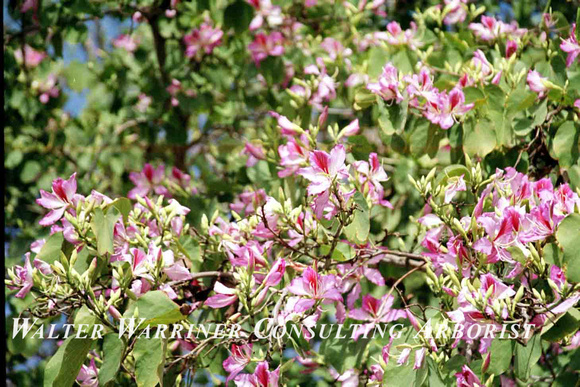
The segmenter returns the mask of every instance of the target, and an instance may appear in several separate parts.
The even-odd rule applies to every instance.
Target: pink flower
[[[274,371],[269,371],[269,367],[268,362],[264,361],[259,362],[253,374],[243,374],[236,377],[234,381],[237,387],[278,387],[278,382],[280,369],[278,368]]]
[[[352,50],[348,49],[345,49],[343,45],[338,41],[332,38],[328,37],[321,42],[320,47],[323,48],[328,54],[331,59],[335,60],[339,57],[343,57],[348,56],[352,54]]]
[[[297,302],[294,308],[294,312],[301,313],[313,307],[316,301],[335,301],[342,302],[342,297],[337,287],[339,279],[333,275],[328,275],[322,276],[309,266],[304,271],[301,277],[295,278],[287,288],[292,293],[299,296],[308,297]]]
[[[30,262],[30,253],[25,253],[25,263],[24,267],[17,265],[13,266],[14,274],[12,281],[13,285],[9,285],[11,289],[20,289],[16,295],[17,298],[24,298],[30,291],[34,285],[33,280],[33,270],[32,266]]]
[[[328,75],[325,63],[322,58],[318,57],[316,60],[316,65],[313,64],[306,66],[304,70],[305,74],[314,75],[318,77],[315,81],[317,88],[310,97],[309,103],[321,110],[323,102],[327,102],[335,99],[337,95],[336,90],[337,84],[332,76]]]
[[[331,376],[333,377],[336,385],[340,382],[341,387],[359,387],[359,376],[357,372],[353,369],[346,370],[343,374],[339,374],[333,367],[329,371]]]
[[[510,58],[511,56],[517,52],[518,46],[517,42],[512,40],[508,40],[506,43],[506,49],[505,56],[506,58]]]
[[[399,90],[399,82],[398,71],[390,62],[384,67],[381,75],[376,83],[369,83],[366,88],[373,93],[378,95],[386,101],[394,100],[398,103],[402,101],[403,97]]]
[[[60,91],[57,85],[58,80],[55,74],[51,74],[44,80],[38,83],[38,89],[40,93],[39,99],[41,103],[45,104],[49,102],[50,98],[58,98]]]
[[[157,248],[155,253],[157,254],[157,259],[161,258],[163,261],[164,273],[173,281],[183,281],[192,279],[192,274],[186,266],[183,260],[175,262],[173,251],[169,250],[161,253],[161,248]]]
[[[134,277],[142,277],[147,279],[153,281],[153,277],[149,274],[154,265],[155,257],[151,254],[147,254],[141,250],[136,248],[131,248],[128,254],[122,255],[121,260],[128,262],[131,264],[132,273]]]
[[[478,70],[484,77],[492,73],[493,72],[493,68],[491,64],[487,59],[485,55],[482,50],[479,49],[474,52],[474,55],[471,62],[474,68]]]
[[[362,308],[352,309],[348,315],[351,318],[357,320],[368,321],[371,323],[364,324],[356,329],[353,333],[354,340],[357,340],[360,335],[362,334],[366,336],[378,323],[387,323],[398,319],[407,317],[407,314],[405,310],[393,309],[391,308],[394,301],[394,297],[388,294],[384,296],[379,300],[367,294],[368,295],[363,296],[362,304]]]
[[[426,348],[424,347],[415,352],[415,362],[413,368],[414,370],[421,368],[423,364],[426,352]]]
[[[317,150],[310,153],[310,166],[299,170],[299,174],[311,182],[308,187],[308,191],[309,195],[317,195],[329,190],[333,182],[337,179],[345,178],[349,177],[348,170],[344,164],[346,156],[344,145],[340,144],[333,148],[329,154],[326,152]]]
[[[136,110],[142,113],[146,112],[149,106],[150,106],[152,102],[152,98],[143,93],[140,93],[138,97],[138,101],[135,107]]]
[[[252,31],[256,30],[262,26],[265,18],[269,26],[274,27],[282,24],[284,19],[279,6],[273,6],[270,0],[247,0],[256,10],[256,14],[252,20],[249,26],[249,30]]]
[[[356,119],[350,123],[339,132],[338,138],[347,137],[355,135],[359,132],[360,128],[358,119]]]
[[[358,173],[358,180],[361,185],[361,192],[362,192],[368,195],[373,203],[382,205],[389,208],[393,208],[391,203],[384,199],[384,189],[381,183],[388,180],[387,175],[379,161],[377,154],[373,152],[369,156],[369,161],[357,161],[353,163]]]
[[[83,364],[76,378],[77,383],[82,387],[98,387],[98,372],[97,368],[95,364],[94,358],[91,358],[89,367]]]
[[[445,16],[443,22],[447,25],[452,25],[463,22],[466,18],[467,14],[467,5],[466,7],[467,0],[444,0],[445,6],[443,13]]]
[[[513,262],[511,255],[508,250],[515,242],[515,237],[512,231],[519,230],[521,219],[521,215],[516,209],[508,209],[500,219],[494,214],[485,214],[477,218],[478,223],[482,224],[486,232],[487,236],[476,241],[473,246],[475,250],[487,255],[487,263],[496,263],[498,259],[508,262]]]
[[[457,177],[452,177],[448,179],[448,183],[445,189],[445,203],[450,203],[457,193],[461,191],[466,191],[466,184],[464,179],[464,175]]]
[[[298,125],[292,122],[285,116],[281,115],[273,111],[269,111],[269,115],[277,119],[277,122],[282,134],[286,136],[292,136],[299,135],[305,131]]]
[[[246,154],[249,156],[246,163],[246,167],[251,167],[255,165],[260,160],[265,160],[266,158],[265,153],[264,155],[264,150],[261,145],[250,143],[252,142],[246,142],[242,154]]]
[[[282,178],[293,175],[299,170],[301,166],[307,164],[308,160],[309,150],[304,144],[309,144],[306,135],[303,135],[302,141],[298,141],[291,137],[286,145],[281,145],[278,147],[278,151],[280,158],[280,165],[285,168],[278,172],[278,176]]]
[[[385,286],[385,282],[383,277],[379,270],[367,266],[371,264],[377,263],[381,260],[380,256],[376,258],[368,261],[362,266],[355,267],[351,264],[341,264],[337,265],[337,269],[342,277],[340,293],[349,293],[347,297],[347,305],[349,309],[353,309],[356,302],[359,298],[362,290],[361,285],[364,279],[378,286]]]
[[[248,46],[256,66],[259,66],[260,62],[270,56],[280,56],[284,54],[284,48],[283,43],[284,39],[281,33],[276,30],[269,35],[262,33],[258,33],[255,37],[254,41]]]
[[[405,347],[401,352],[397,361],[397,364],[400,365],[406,364],[411,353],[411,348]]]
[[[457,385],[457,387],[483,387],[484,385],[479,379],[467,365],[462,365],[462,371],[455,374]]]
[[[425,100],[429,100],[433,98],[437,92],[433,85],[433,80],[430,73],[429,69],[427,67],[423,67],[419,74],[408,75],[404,77],[404,80],[407,84],[407,91],[411,100],[410,105],[418,108],[421,105],[418,100],[419,96]]]
[[[141,12],[139,11],[135,11],[132,16],[132,20],[136,23],[141,23],[143,20],[143,16]]]
[[[52,210],[38,223],[43,226],[49,226],[60,220],[67,208],[74,208],[78,202],[83,196],[76,194],[77,187],[76,176],[76,172],[67,180],[63,180],[62,178],[58,178],[52,182],[52,193],[49,193],[43,190],[40,190],[41,197],[35,201],[42,207]]]
[[[399,23],[395,21],[391,21],[387,26],[387,32],[375,32],[375,38],[386,41],[389,45],[396,46],[407,46],[413,50],[417,48],[422,46],[423,44],[420,40],[416,38],[417,26],[414,22],[410,22],[411,28],[403,31]]]
[[[443,129],[449,129],[455,123],[457,118],[463,115],[474,107],[474,103],[465,104],[465,98],[463,92],[459,89],[455,88],[448,94],[444,91],[437,94],[433,99],[428,101],[426,105],[425,117],[434,124],[438,124]]]
[[[575,31],[577,27],[575,23],[572,25],[572,29],[569,38],[565,40],[563,38],[560,47],[561,49],[568,54],[566,62],[567,67],[570,67],[580,53],[580,45],[576,37]]]
[[[14,55],[16,60],[19,64],[24,64],[28,68],[33,68],[39,65],[48,55],[44,52],[37,51],[28,45],[23,45],[25,46],[19,48],[14,51]],[[24,50],[24,55],[22,54]]]
[[[546,28],[550,29],[555,26],[556,22],[556,20],[551,13],[545,13],[542,15],[542,19]]]
[[[391,336],[388,343],[383,347],[381,352],[383,360],[385,363],[385,365],[388,365],[389,360],[390,356],[390,349],[393,343],[394,339],[395,338]]]
[[[155,170],[148,162],[141,172],[130,172],[129,178],[136,186],[128,194],[129,199],[135,199],[137,196],[144,197],[152,191],[159,195],[168,195],[168,189],[162,185],[165,175],[165,167],[161,164]]]
[[[276,261],[264,279],[262,283],[267,287],[275,286],[279,284],[283,277],[285,272],[286,262],[282,257]]]
[[[22,4],[20,8],[20,12],[25,13],[31,9],[36,12],[38,9],[38,0],[25,0]]]
[[[570,344],[568,346],[564,347],[565,350],[570,351],[575,349],[580,348],[580,331],[579,331],[575,333],[570,340]]]
[[[223,31],[218,28],[214,28],[208,23],[202,23],[199,29],[194,29],[191,33],[184,36],[184,42],[186,46],[185,55],[189,58],[195,57],[199,59],[200,57],[199,53],[203,52],[206,54],[211,54],[215,47],[219,46],[221,43],[221,39],[223,35]]]
[[[493,288],[489,301],[505,299],[511,297],[515,295],[515,291],[511,287],[506,285],[502,282],[496,277],[492,274],[488,273],[480,276],[481,287],[480,291],[483,296],[485,296],[489,289]]]
[[[368,83],[369,79],[368,74],[352,73],[347,79],[344,83],[345,88],[346,87],[352,87],[356,86],[360,84],[364,84]]]
[[[256,191],[247,191],[240,194],[233,203],[230,204],[230,209],[235,212],[239,214],[243,214],[247,216],[255,213],[256,209],[263,205],[266,201],[266,193],[264,189],[260,189]]]
[[[128,52],[133,53],[138,47],[139,42],[138,39],[134,38],[130,35],[126,34],[123,34],[112,40],[112,42],[113,46],[117,48],[121,48],[127,51]]]
[[[473,32],[475,36],[484,41],[490,42],[500,38],[508,38],[512,39],[516,38],[520,38],[527,33],[527,29],[523,28],[518,28],[517,23],[507,24],[494,18],[483,15],[481,18],[481,23],[470,23],[469,28]]]
[[[253,345],[251,343],[247,344],[241,345],[232,344],[231,354],[223,363],[224,368],[229,374],[226,383],[233,379],[251,362],[252,348]]]
[[[527,76],[527,82],[530,89],[538,94],[541,99],[545,94],[547,92],[548,88],[546,83],[547,79],[546,77],[542,77],[540,73],[534,70],[530,69]]]
[[[576,99],[578,100],[575,100],[574,105],[576,108],[580,110],[580,99]]]
[[[204,304],[212,308],[216,309],[224,307],[232,304],[237,301],[238,297],[234,289],[229,288],[224,285],[219,281],[215,283],[214,288],[216,295],[210,297],[206,300]]]
[[[562,288],[566,283],[566,278],[564,273],[558,266],[554,265],[552,265],[550,269],[550,273],[549,278],[555,283],[558,288],[559,289],[563,289]],[[559,294],[554,295],[559,298]]]

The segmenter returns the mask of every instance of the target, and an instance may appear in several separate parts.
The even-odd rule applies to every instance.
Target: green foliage
[[[73,336],[71,336],[61,345],[54,356],[47,363],[44,376],[44,387],[72,385],[78,374],[81,367],[85,360],[87,354],[93,344],[93,340],[89,338],[85,339],[78,339]]]

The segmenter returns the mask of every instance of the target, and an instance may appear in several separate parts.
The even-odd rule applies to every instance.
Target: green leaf
[[[252,20],[254,15],[254,8],[244,1],[238,0],[233,3],[226,8],[224,12],[224,26],[229,29],[230,28],[234,28],[235,32],[239,34],[247,30]]]
[[[302,356],[306,355],[310,348],[310,346],[305,338],[300,325],[292,321],[288,321],[286,324],[286,331],[291,342],[296,352]]]
[[[50,264],[51,264],[60,258],[60,254],[64,238],[62,233],[55,233],[48,238],[36,257],[37,258]]]
[[[89,308],[84,305],[77,311],[74,321],[75,327],[81,324],[85,324],[89,327],[82,330],[85,332],[92,332],[93,326],[99,321],[97,317],[91,312]]]
[[[333,325],[330,331],[330,335],[326,330],[324,333],[325,337],[328,333],[328,339],[322,340],[319,351],[319,354],[324,357],[325,364],[331,365],[340,373],[342,373],[361,364],[364,356],[365,350],[370,340],[360,337],[356,342],[342,338],[337,338],[337,336],[341,337],[348,336],[348,329],[340,332],[338,336],[337,326]]]
[[[576,19],[576,23],[575,23],[577,27],[575,31],[575,36],[577,41],[580,41],[580,8],[578,8],[577,11]]]
[[[269,56],[261,62],[259,68],[260,72],[264,77],[269,85],[277,84],[282,82],[285,74],[284,69],[284,63],[281,57]]]
[[[488,154],[495,148],[497,143],[495,131],[492,123],[486,118],[481,119],[475,122],[475,123],[471,120],[465,123],[464,128],[465,130],[463,148],[466,153],[471,156],[476,155],[484,157]]]
[[[526,346],[521,345],[520,343],[515,343],[515,367],[514,365],[515,374],[519,379],[526,380],[529,378],[531,368],[539,359],[541,355],[541,340],[540,335],[534,335],[528,342]]]
[[[578,247],[578,237],[580,234],[580,214],[575,213],[567,216],[559,225],[556,233],[556,237],[564,252],[563,260],[568,269],[567,272],[567,278],[571,281],[576,282],[580,282],[580,250]]]
[[[421,119],[416,122],[415,127],[412,132],[409,139],[411,154],[415,157],[419,158],[427,154],[432,158],[434,157],[439,149],[440,140],[445,136],[445,131],[438,126],[431,123],[425,119]]]
[[[431,357],[427,356],[427,360],[429,372],[429,387],[445,387],[445,384],[437,367]]]
[[[565,337],[577,331],[580,326],[580,311],[572,308],[565,314],[556,321],[552,327],[542,334],[542,339],[552,342],[557,342],[561,340]]]
[[[577,128],[573,121],[567,121],[559,127],[553,140],[552,145],[553,152],[555,156],[559,161],[562,167],[571,167],[578,159],[580,151],[580,128]]]
[[[398,386],[413,386],[415,382],[416,373],[411,364],[408,364],[404,366],[395,366],[392,368],[388,367],[385,372],[383,380],[383,386],[389,387]],[[389,366],[391,365],[389,362]]]
[[[562,252],[559,246],[555,243],[549,243],[544,246],[543,251],[543,256],[546,262],[546,263],[555,265],[559,267],[563,267],[562,256]]]
[[[486,103],[486,98],[485,94],[481,89],[474,87],[467,87],[463,89],[462,90],[465,96],[465,102],[466,104],[473,103],[477,106],[476,107],[480,106]]]
[[[497,338],[493,340],[490,350],[491,357],[489,367],[487,372],[491,374],[499,375],[504,373],[510,366],[513,354],[514,342],[513,340],[502,340]]]
[[[93,342],[93,339],[79,339],[72,335],[61,345],[54,356],[47,363],[44,373],[44,387],[53,386],[57,387],[66,386],[72,386],[85,360]]]
[[[148,325],[153,326],[160,324],[173,324],[186,318],[180,311],[180,307],[174,302],[162,291],[157,290],[148,292],[142,296],[135,302],[132,303],[127,310],[124,315],[125,318],[132,318],[136,307],[138,310],[139,319],[146,318],[140,328],[144,328]]]
[[[132,205],[131,201],[127,198],[118,198],[114,200],[113,204],[114,206],[119,212],[122,216],[124,222],[127,222],[128,216],[130,212],[132,209]]]
[[[381,47],[372,47],[369,51],[369,66],[368,73],[371,78],[375,78],[379,77],[382,72],[382,70],[386,63],[389,56],[387,51]]]
[[[40,163],[34,160],[26,161],[22,170],[20,174],[20,179],[25,183],[30,183],[37,179],[42,170]]]
[[[158,384],[163,385],[163,374],[165,358],[166,345],[167,345],[166,341],[160,338],[157,339],[153,338],[149,339],[145,338],[141,338],[136,341],[133,351],[133,354],[135,358],[135,374],[138,387],[154,387]]]
[[[361,244],[366,243],[370,229],[370,222],[367,202],[363,195],[357,191],[354,195],[354,202],[358,205],[354,212],[354,217],[352,223],[345,227],[344,231],[347,238],[350,241],[357,244]]]
[[[386,135],[391,135],[395,133],[401,134],[404,130],[407,118],[408,110],[408,102],[406,101],[400,104],[391,104],[390,106],[383,101],[379,101],[378,107],[379,111],[379,119],[378,117],[379,126]]]
[[[335,248],[332,253],[331,258],[336,261],[342,262],[347,261],[355,257],[355,250],[350,244],[342,242],[338,242]],[[326,255],[330,252],[331,246],[329,245],[322,245],[320,251],[321,255]]]
[[[103,362],[99,370],[98,378],[100,387],[114,381],[121,364],[123,353],[125,349],[124,341],[118,337],[118,334],[114,333],[110,333],[104,336],[103,349]]]
[[[113,247],[113,235],[114,227],[120,215],[119,211],[112,207],[105,216],[103,212],[99,207],[94,212],[93,218],[91,221],[91,228],[93,231],[97,240],[97,250],[100,256],[107,253],[111,254],[114,252]]]
[[[464,176],[464,180],[468,183],[471,179],[471,175],[470,172],[466,166],[459,164],[454,164],[448,166],[441,171],[438,175],[435,180],[435,186],[443,185],[447,185],[448,179],[454,177]]]
[[[76,92],[80,92],[89,87],[96,81],[96,77],[90,70],[86,63],[81,63],[77,61],[73,61],[68,67],[64,74],[67,80],[68,85],[72,90]]]
[[[378,97],[367,89],[363,87],[361,87],[356,90],[354,98],[354,106],[353,106],[355,110],[360,110],[365,109],[370,106],[378,102],[377,101]]]

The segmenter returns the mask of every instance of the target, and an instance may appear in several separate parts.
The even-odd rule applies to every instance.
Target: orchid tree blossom
[[[133,199],[138,196],[143,197],[152,192],[153,192],[159,195],[166,195],[169,193],[166,187],[162,185],[165,175],[165,169],[164,165],[160,165],[156,168],[147,163],[141,172],[133,172],[129,175],[129,179],[136,185],[128,194],[128,197]]]
[[[82,387],[96,387],[99,385],[98,376],[98,370],[96,366],[94,358],[91,358],[89,366],[83,364],[76,378],[76,382]]]
[[[407,314],[405,310],[391,309],[395,299],[392,295],[388,294],[384,296],[379,300],[367,294],[362,298],[362,307],[353,309],[349,312],[348,317],[356,320],[369,321],[369,323],[364,324],[353,332],[353,337],[356,341],[361,334],[366,337],[371,330],[379,323],[386,323],[394,321],[400,318],[406,318]]]
[[[235,291],[235,289],[229,288],[218,281],[214,286],[215,295],[210,297],[203,304],[211,308],[218,309],[227,306],[231,305],[238,300],[238,296]]]
[[[226,380],[226,383],[230,381],[235,379],[238,374],[251,362],[252,350],[253,346],[250,342],[250,344],[239,345],[233,344],[231,350],[230,355],[223,363],[224,368],[229,374]]]
[[[303,312],[313,307],[317,301],[328,302],[342,302],[343,298],[338,288],[339,280],[335,275],[322,275],[317,273],[315,269],[309,267],[304,270],[301,277],[295,278],[291,283],[288,288],[290,292],[298,296],[305,297],[299,300],[295,306],[294,311],[298,313]]]
[[[560,47],[563,51],[567,53],[567,57],[566,64],[568,68],[573,64],[576,59],[580,54],[580,45],[576,37],[576,29],[577,27],[575,23],[574,23],[571,30],[570,35],[568,39],[562,39]]]
[[[474,107],[474,103],[465,104],[465,97],[463,92],[459,89],[455,88],[447,94],[445,91],[440,92],[427,102],[424,114],[426,118],[434,124],[438,125],[443,129],[448,129],[452,127],[458,119]]]
[[[397,69],[389,62],[383,69],[382,73],[376,83],[369,83],[366,88],[386,101],[394,100],[395,102],[399,103],[404,99],[399,89],[399,78]]]
[[[259,362],[253,374],[241,374],[236,377],[234,381],[237,387],[278,387],[278,383],[280,371],[279,367],[273,371],[269,371],[269,365],[267,361]]]
[[[55,179],[52,184],[52,193],[49,193],[43,190],[40,190],[41,197],[36,202],[42,207],[52,210],[38,223],[43,226],[50,226],[62,218],[66,210],[69,209],[74,210],[79,200],[81,200],[82,196],[76,193],[77,189],[76,174],[75,172],[67,181],[60,178]]]

